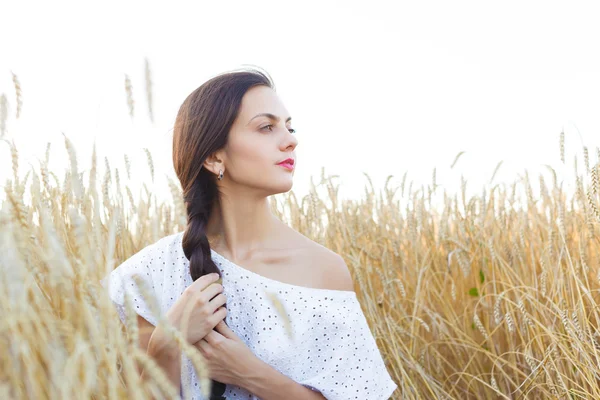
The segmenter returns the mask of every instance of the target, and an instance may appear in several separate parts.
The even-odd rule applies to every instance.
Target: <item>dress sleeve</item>
[[[141,291],[133,277],[137,275],[144,281],[151,294],[155,296],[155,284],[153,276],[154,269],[153,262],[152,247],[148,246],[126,260],[117,267],[107,276],[102,280],[102,285],[108,289],[108,293],[116,308],[120,318],[124,324],[126,320],[125,303],[125,291],[129,294],[136,312],[153,325],[156,325],[157,319],[141,293]],[[160,305],[160,303],[157,298],[157,304]]]
[[[318,391],[328,400],[350,400],[354,399],[387,400],[397,388],[397,384],[392,380],[363,313],[359,302],[355,296],[346,303],[346,307],[343,311],[345,322],[340,325],[338,321],[335,340],[326,347],[320,347],[319,352],[325,351],[319,358],[323,361],[312,370],[318,372],[298,382],[308,388]]]

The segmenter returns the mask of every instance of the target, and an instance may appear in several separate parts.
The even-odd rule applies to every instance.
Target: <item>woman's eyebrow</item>
[[[258,117],[265,116],[273,120],[278,121],[280,120],[280,118],[273,114],[269,113],[262,113],[258,114],[249,120],[248,124],[254,119]],[[292,118],[290,115],[286,120],[285,123],[289,122]]]

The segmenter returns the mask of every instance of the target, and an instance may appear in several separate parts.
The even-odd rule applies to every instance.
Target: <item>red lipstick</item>
[[[288,158],[276,164],[282,166],[287,169],[289,170],[293,170],[294,168],[294,159],[290,158]]]

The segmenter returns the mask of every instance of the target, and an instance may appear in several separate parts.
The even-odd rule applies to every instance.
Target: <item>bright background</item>
[[[340,174],[341,195],[352,197],[362,195],[365,183],[364,170],[380,188],[389,174],[394,175],[393,184],[399,184],[404,173],[418,184],[430,184],[433,168],[437,166],[437,182],[451,190],[459,188],[462,173],[476,194],[489,179],[498,162],[505,160],[496,178],[510,182],[527,169],[536,177],[546,163],[560,168],[559,136],[562,129],[566,133],[567,169],[572,171],[573,155],[588,145],[592,162],[596,159],[595,147],[600,145],[600,26],[595,2],[506,1],[498,3],[476,1],[394,2],[368,1],[262,1],[191,2],[107,1],[92,3],[77,1],[3,1],[0,6],[0,89],[9,99],[8,138],[15,141],[22,158],[22,174],[44,156],[47,142],[52,142],[50,170],[62,173],[67,161],[62,131],[75,143],[81,169],[88,169],[95,140],[102,169],[105,155],[124,177],[123,154],[130,154],[135,179],[150,180],[143,148],[149,148],[154,157],[157,178],[174,174],[171,159],[171,132],[176,113],[183,99],[210,76],[246,64],[258,65],[270,73],[283,100],[292,116],[299,140],[298,163],[293,190],[300,195],[308,190],[311,174],[318,182],[322,166],[327,174]],[[144,58],[149,60],[152,72],[155,124],[148,119],[144,87]],[[131,77],[137,110],[134,119],[129,118],[124,87],[125,73]],[[12,175],[8,146],[0,142],[0,183]],[[17,73],[23,92],[22,118],[15,120],[16,102],[10,71]],[[159,180],[154,188],[158,196],[170,194]],[[459,151],[466,151],[453,169],[449,168]]]

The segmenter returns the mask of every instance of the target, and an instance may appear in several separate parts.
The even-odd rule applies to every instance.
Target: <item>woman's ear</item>
[[[212,172],[213,174],[218,175],[220,170],[225,170],[224,166],[223,159],[220,152],[217,151],[206,158],[203,164],[203,168]]]

